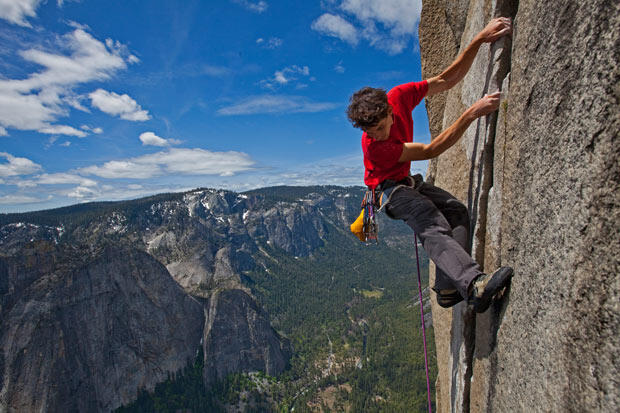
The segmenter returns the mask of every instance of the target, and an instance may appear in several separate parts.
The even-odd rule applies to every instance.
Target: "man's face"
[[[384,141],[389,138],[390,130],[393,123],[392,108],[389,106],[387,116],[381,120],[377,125],[364,129],[368,136],[378,141]]]

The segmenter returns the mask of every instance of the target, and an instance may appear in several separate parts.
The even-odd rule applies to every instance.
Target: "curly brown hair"
[[[350,103],[347,109],[347,116],[355,128],[366,129],[375,126],[388,115],[388,110],[389,106],[385,89],[365,87],[351,95]]]

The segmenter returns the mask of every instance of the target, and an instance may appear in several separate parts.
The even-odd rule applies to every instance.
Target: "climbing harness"
[[[423,178],[421,174],[417,174],[413,176],[410,175],[399,181],[391,180],[386,180],[381,183],[376,189],[380,190],[381,195],[379,199],[380,206],[379,211],[383,209],[388,205],[391,200],[393,195],[401,188],[417,188],[423,183]],[[386,214],[391,218],[393,217],[386,211],[385,210]]]
[[[425,365],[426,378],[427,390],[428,412],[432,413],[431,401],[430,390],[430,384],[428,364],[427,346],[425,330],[425,326],[423,306],[421,280],[419,259],[418,252],[417,235],[414,231],[414,237],[416,256],[417,267],[418,285],[419,294],[420,310],[421,321],[423,336],[424,355]]]
[[[366,191],[361,204],[362,209],[358,217],[350,227],[351,232],[357,236],[363,242],[368,243],[373,241],[378,244],[378,225],[376,219],[376,214],[385,208],[390,201],[394,193],[401,188],[410,187],[416,188],[423,180],[422,176],[418,174],[413,176],[408,176],[399,181],[387,180],[383,181],[380,185],[375,188],[370,188]],[[386,210],[386,214],[389,215]]]

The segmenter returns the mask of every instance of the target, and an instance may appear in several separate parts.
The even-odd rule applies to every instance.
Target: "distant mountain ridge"
[[[110,410],[134,400],[139,389],[151,389],[169,373],[181,370],[202,345],[205,361],[204,382],[220,379],[233,372],[261,370],[273,375],[285,370],[292,352],[290,343],[270,326],[269,318],[242,281],[245,272],[257,268],[256,257],[268,256],[268,249],[306,258],[324,244],[324,240],[332,231],[345,232],[359,210],[363,188],[317,187],[272,187],[241,193],[204,188],[177,194],[163,194],[131,201],[84,204],[44,211],[0,215],[0,407],[21,410]],[[407,229],[385,219],[381,221],[397,236],[410,236]]]

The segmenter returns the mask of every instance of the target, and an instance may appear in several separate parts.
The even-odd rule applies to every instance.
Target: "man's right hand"
[[[440,74],[428,79],[428,89],[427,96],[431,96],[442,92],[451,88],[463,79],[463,78],[468,71],[482,43],[486,43],[493,42],[503,36],[512,34],[512,23],[510,18],[504,17],[492,19],[483,30],[478,33],[470,44],[459,55],[451,65]]]
[[[490,21],[484,29],[478,33],[477,37],[483,42],[489,43],[493,42],[503,36],[512,33],[512,23],[510,18],[504,17],[500,17],[494,19]]]
[[[403,144],[403,149],[398,162],[404,162],[431,159],[441,154],[457,142],[463,134],[467,128],[475,119],[497,110],[499,106],[501,95],[500,91],[486,95],[471,106],[448,128],[432,140],[430,144],[425,144],[417,142],[407,142]]]
[[[497,110],[499,107],[501,95],[500,91],[494,93],[486,95],[471,106],[470,109],[475,118],[481,117]]]

